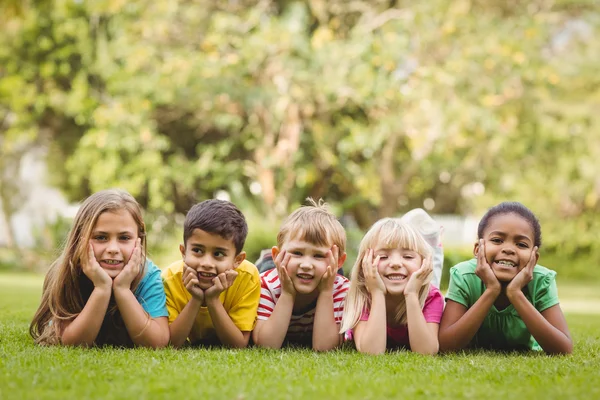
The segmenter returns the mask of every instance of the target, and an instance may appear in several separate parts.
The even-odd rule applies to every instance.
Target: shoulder
[[[338,274],[335,279],[334,284],[334,289],[339,289],[343,287],[349,286],[349,282],[348,278]]]
[[[475,271],[477,266],[477,261],[474,257],[473,259],[468,260],[457,264],[450,269],[450,273],[452,277],[460,276],[475,275]]]
[[[238,276],[255,281],[259,281],[260,275],[256,266],[248,260],[244,260],[235,270],[238,272]]]
[[[140,281],[140,285],[144,285],[147,282],[154,280],[160,280],[161,270],[149,259],[146,260],[144,275]]]
[[[260,274],[260,280],[263,287],[267,287],[272,288],[280,286],[280,282],[278,274],[276,269],[274,268],[275,269],[268,270]]]
[[[161,274],[161,278],[166,282],[174,279],[180,279],[183,272],[184,263],[181,259],[171,264],[164,269]]]
[[[540,265],[536,265],[534,268],[533,273],[533,278],[534,280],[539,279],[543,280],[554,279],[556,275],[556,271],[547,268]]]
[[[430,300],[438,298],[443,299],[443,296],[441,292],[435,285],[431,284],[430,285],[428,295],[426,301],[430,301]]]

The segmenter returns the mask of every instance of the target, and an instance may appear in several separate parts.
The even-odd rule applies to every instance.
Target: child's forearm
[[[61,338],[62,345],[83,346],[89,347],[93,345],[97,337],[106,314],[111,295],[112,288],[103,288],[95,287],[84,307],[78,316],[72,321],[68,323],[62,331]],[[56,324],[58,321],[54,321]]]
[[[445,323],[447,319],[446,309],[440,325],[439,340],[439,346],[441,351],[457,350],[466,347],[471,341],[479,329],[484,320],[499,294],[499,290],[486,289],[480,298],[476,301],[474,305],[470,308],[459,318],[455,321],[449,323]],[[447,303],[446,308],[449,308]]]
[[[572,353],[573,345],[572,341],[567,331],[566,333],[557,328],[544,317],[527,299],[522,291],[511,293],[507,293],[508,298],[513,305],[529,331],[546,353],[553,354],[568,354]]]
[[[407,319],[410,347],[413,352],[432,355],[437,353],[439,349],[437,330],[433,331],[431,329],[424,317],[417,293],[406,296],[405,300],[406,302]]]
[[[221,343],[226,346],[237,348],[243,348],[248,345],[249,337],[249,332],[245,335],[233,322],[227,313],[218,297],[207,299],[207,306],[214,328]]]
[[[367,321],[359,322],[360,327],[357,325],[354,336],[357,349],[360,352],[371,354],[380,354],[385,353],[387,341],[387,332],[386,309],[385,298],[383,292],[377,292],[372,294],[372,300],[369,318]]]
[[[318,296],[314,320],[312,340],[313,349],[317,351],[327,351],[336,347],[340,344],[341,338],[339,331],[339,325],[335,322],[333,298],[333,292],[323,291]]]
[[[268,319],[262,323],[255,329],[253,338],[255,343],[260,346],[265,347],[279,349],[283,345],[291,319],[294,302],[294,297],[283,291],[275,306],[272,313]]]
[[[168,321],[166,317],[152,319],[144,310],[131,290],[127,288],[114,288],[114,294],[116,303],[125,324],[127,330],[134,344],[140,346],[158,348],[167,346],[169,341],[169,332]]]
[[[185,343],[190,334],[196,317],[201,307],[201,302],[192,297],[188,303],[185,306],[181,312],[169,326],[170,336],[170,343],[175,347],[180,347]]]

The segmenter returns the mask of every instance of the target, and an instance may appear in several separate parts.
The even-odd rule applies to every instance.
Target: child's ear
[[[237,255],[236,256],[234,260],[234,268],[237,268],[246,258],[246,253],[244,250]]]
[[[347,253],[345,252],[341,254],[338,259],[338,269],[341,268],[345,261],[347,257]]]
[[[478,254],[479,246],[479,239],[476,243],[475,241],[473,252],[474,257],[477,258]]]
[[[280,252],[279,248],[277,246],[273,246],[271,250],[273,260],[275,260],[277,256]]]
[[[185,248],[181,243],[179,246],[179,249],[181,253],[183,259],[185,259]]]

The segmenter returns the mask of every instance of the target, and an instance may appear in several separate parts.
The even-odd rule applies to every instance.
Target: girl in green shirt
[[[446,298],[447,302],[440,325],[439,335],[440,351],[456,350],[467,347],[479,347],[503,350],[517,350],[521,349],[542,350],[550,354],[571,353],[573,346],[567,324],[558,301],[555,279],[555,272],[536,264],[539,257],[538,249],[541,245],[541,228],[538,220],[530,210],[519,202],[504,202],[488,210],[480,222],[478,228],[478,241],[474,246],[474,259],[460,263],[450,270],[450,285]]]

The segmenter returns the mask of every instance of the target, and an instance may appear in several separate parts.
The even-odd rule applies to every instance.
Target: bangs
[[[299,226],[295,229],[291,229],[288,234],[287,240],[291,240],[296,239],[301,240],[320,246],[324,246],[328,247],[334,242],[329,234],[327,229],[320,224],[316,224],[304,225]]]
[[[401,248],[410,250],[418,253],[423,256],[427,256],[431,254],[431,248],[420,234],[410,226],[402,222],[399,219],[387,218],[377,222],[370,230],[368,237],[365,237],[364,250],[368,248],[377,248],[386,249]]]

